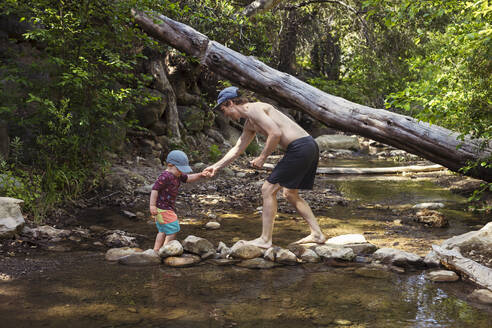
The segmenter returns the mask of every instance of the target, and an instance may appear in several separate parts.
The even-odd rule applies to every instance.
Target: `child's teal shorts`
[[[176,233],[180,231],[180,226],[178,221],[177,216],[174,211],[170,210],[164,210],[157,208],[158,213],[155,217],[156,225],[158,231],[167,235],[171,235]]]

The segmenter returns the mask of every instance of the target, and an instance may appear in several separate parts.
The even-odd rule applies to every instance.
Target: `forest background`
[[[62,202],[79,198],[97,188],[111,164],[108,152],[125,152],[124,142],[138,133],[158,135],[164,148],[181,148],[187,150],[192,158],[201,156],[188,138],[218,123],[212,109],[218,90],[229,84],[198,64],[197,60],[156,42],[140,30],[129,15],[132,8],[157,12],[191,26],[211,39],[245,55],[254,56],[268,65],[298,78],[326,92],[369,107],[384,108],[487,141],[492,140],[492,6],[489,1],[429,0],[351,0],[275,1],[276,6],[263,12],[246,14],[244,10],[251,0],[220,1],[216,0],[169,1],[161,0],[99,1],[5,0],[0,3],[0,86],[0,130],[6,131],[0,146],[0,195],[24,199],[26,212],[40,220]],[[156,73],[150,67],[157,57],[162,59],[164,76],[171,86],[156,92]],[[158,125],[145,122],[142,112],[158,106],[162,119]],[[197,116],[184,114],[186,106],[199,109],[201,124],[196,128]],[[216,157],[220,152],[216,144],[208,146],[209,157]],[[492,167],[492,159],[469,164]],[[301,114],[293,116],[303,125],[310,119]],[[492,189],[492,184],[483,183],[481,190]]]

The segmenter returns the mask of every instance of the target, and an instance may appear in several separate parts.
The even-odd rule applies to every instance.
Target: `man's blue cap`
[[[192,173],[192,169],[189,165],[188,157],[187,156],[183,151],[177,150],[172,150],[168,155],[166,161],[168,164],[172,164],[176,166],[182,173]]]
[[[224,89],[219,93],[217,100],[217,104],[214,108],[214,109],[218,109],[221,104],[227,100],[238,97],[239,95],[237,91],[238,91],[238,88],[236,87],[231,86]]]

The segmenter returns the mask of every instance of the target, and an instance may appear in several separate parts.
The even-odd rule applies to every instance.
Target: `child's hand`
[[[150,213],[153,217],[154,216],[158,214],[157,208],[156,206],[152,206],[151,204],[150,209]]]
[[[199,173],[200,175],[200,177],[204,177],[205,178],[210,177],[210,173],[208,172],[203,171]]]

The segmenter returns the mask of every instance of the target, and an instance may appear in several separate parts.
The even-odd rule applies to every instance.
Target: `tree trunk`
[[[132,10],[132,14],[139,25],[150,35],[188,54],[199,58],[201,63],[216,73],[243,87],[265,95],[305,111],[316,119],[342,131],[353,133],[381,142],[423,157],[457,172],[470,161],[485,160],[492,158],[492,147],[488,144],[484,149],[480,149],[482,141],[465,136],[464,141],[458,140],[459,134],[438,126],[419,121],[413,118],[397,114],[381,109],[367,107],[323,92],[289,75],[275,70],[254,58],[245,56],[209,39],[189,26],[172,20],[162,15],[157,17],[161,24],[155,24],[152,18],[141,12]],[[492,169],[480,166],[465,173],[466,174],[492,183]]]
[[[167,77],[166,71],[162,61],[162,59],[153,59],[150,64],[150,69],[153,76],[156,81],[156,89],[166,95],[168,102],[167,109],[165,113],[165,117],[168,124],[169,130],[170,135],[169,135],[172,139],[181,140],[181,137],[179,129],[179,118],[178,113],[176,96],[174,91]]]

